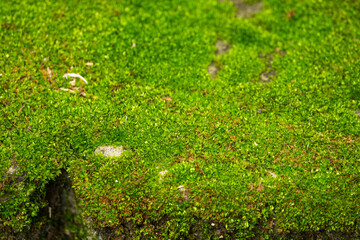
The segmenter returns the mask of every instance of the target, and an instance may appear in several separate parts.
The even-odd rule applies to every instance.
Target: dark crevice
[[[38,214],[32,217],[28,228],[23,229],[21,232],[13,232],[2,229],[0,224],[0,239],[14,240],[27,239],[31,240],[36,239],[54,240],[59,239],[94,239],[89,236],[90,230],[84,222],[78,205],[75,197],[75,193],[72,187],[72,182],[66,170],[62,169],[60,174],[53,180],[49,181],[45,187],[45,193],[39,187],[33,191],[30,197],[31,202],[36,202],[40,201],[41,205],[46,207],[40,208]],[[22,176],[13,175],[9,173],[11,181],[10,183],[16,184],[25,180]]]
[[[42,231],[41,239],[82,239],[86,238],[88,234],[88,230],[81,216],[79,207],[76,201],[75,193],[72,187],[72,182],[66,170],[62,169],[60,175],[56,177],[56,179],[49,182],[46,189],[47,189],[45,199],[48,204],[47,206],[40,209],[38,218],[39,217],[45,224]]]

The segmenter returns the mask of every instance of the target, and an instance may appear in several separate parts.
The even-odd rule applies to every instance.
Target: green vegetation
[[[147,0],[102,1],[0,0],[0,176],[0,233],[16,233],[35,227],[40,229],[44,224],[37,213],[45,204],[46,185],[65,169],[69,172],[85,218],[91,216],[94,229],[112,228],[118,235],[127,234],[127,223],[134,227],[133,237],[148,238],[180,239],[196,231],[206,240],[210,236],[240,239],[256,235],[268,238],[276,233],[329,231],[355,233],[360,230],[360,140],[360,119],[354,111],[360,108],[360,1],[266,0],[262,11],[249,19],[235,18],[236,10],[231,2],[212,0],[151,1]],[[97,147],[106,145],[124,146],[128,150],[121,157],[107,158],[93,152]],[[223,55],[215,56],[217,38],[232,44],[230,51]],[[78,73],[87,80],[88,84],[77,79],[75,87],[68,83],[71,79],[62,78],[65,73]],[[216,78],[211,78],[206,69],[213,60],[222,67]],[[276,74],[270,82],[263,84],[261,75],[272,70]],[[221,225],[225,230],[215,236],[213,229]]]

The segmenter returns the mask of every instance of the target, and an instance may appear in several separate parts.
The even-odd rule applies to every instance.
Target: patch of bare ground
[[[285,55],[286,53],[286,52],[277,48],[274,54],[273,53],[264,55],[260,54],[259,57],[267,60],[267,71],[261,73],[260,76],[260,82],[265,84],[277,78],[277,75],[274,68],[273,67],[273,59],[276,53],[277,54]]]
[[[355,110],[354,112],[360,119],[360,110]]]
[[[259,2],[251,4],[246,3],[244,0],[219,0],[219,2],[232,1],[235,7],[236,7],[237,11],[236,17],[241,18],[249,18],[253,17],[256,13],[261,11],[263,6],[263,2]],[[218,39],[216,43],[216,50],[215,54],[216,56],[225,54],[228,52],[231,47],[231,45],[220,39]],[[221,67],[216,61],[212,61],[208,67],[208,73],[210,74],[211,78],[215,78],[217,77],[217,73],[220,71]],[[264,75],[264,79],[269,78],[268,75]]]
[[[219,0],[219,2],[229,1],[233,2],[233,3],[237,10],[236,17],[241,18],[250,18],[254,16],[254,15],[262,10],[263,6],[263,2],[258,2],[250,4],[245,2],[244,0]]]
[[[220,39],[218,39],[216,43],[216,48],[215,55],[217,56],[225,54],[231,49],[231,45],[224,41]],[[208,73],[210,73],[211,78],[216,78],[218,72],[221,68],[217,62],[216,61],[212,61],[208,67]]]

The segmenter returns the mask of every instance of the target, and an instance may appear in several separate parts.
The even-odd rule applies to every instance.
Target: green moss
[[[359,66],[360,46],[359,1],[264,1],[263,10],[251,19],[234,18],[235,10],[232,4],[215,0],[183,1],[94,1],[90,2],[68,1],[3,1],[0,5],[0,164],[0,232],[20,232],[30,228],[41,207],[46,206],[45,197],[47,183],[65,169],[70,173],[84,216],[90,216],[96,229],[113,228],[118,235],[125,234],[138,237],[181,239],[188,235],[242,238],[258,235],[273,237],[289,232],[312,232],[321,231],[354,232],[359,230],[359,139],[360,119],[353,111],[360,109],[360,81]],[[94,153],[97,146],[124,146],[127,150],[121,157],[107,158]],[[228,53],[220,56],[215,55],[216,40],[221,38],[233,46]],[[74,87],[62,76],[68,72],[78,73],[87,79],[88,85],[77,81]],[[222,67],[216,78],[210,78],[206,67],[214,60]],[[263,85],[261,74],[273,73],[272,81]],[[7,173],[11,166],[18,170],[12,174]]]

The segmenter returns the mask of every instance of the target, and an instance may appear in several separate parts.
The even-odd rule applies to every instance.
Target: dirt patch
[[[353,112],[356,114],[360,119],[360,110],[357,110]]]
[[[216,43],[216,48],[215,55],[217,56],[225,54],[231,49],[231,45],[224,41],[220,39],[218,39]],[[208,73],[210,73],[211,78],[216,78],[218,71],[220,71],[221,67],[219,65],[216,61],[212,61],[208,67]]]
[[[231,49],[231,45],[224,41],[220,39],[218,39],[216,43],[216,47],[217,49],[215,53],[217,55],[221,55],[225,54]]]
[[[217,74],[220,69],[220,67],[218,67],[216,62],[213,61],[208,67],[208,73],[210,73],[211,78],[216,78]]]
[[[219,2],[232,1],[237,10],[236,17],[241,18],[250,18],[254,16],[254,15],[262,10],[263,6],[263,2],[258,2],[251,4],[247,3],[243,0],[219,0]]]
[[[286,53],[286,52],[282,50],[276,49],[274,53],[264,55],[260,54],[260,58],[266,59],[267,63],[267,71],[260,74],[260,82],[265,84],[277,78],[277,75],[274,68],[273,67],[273,59],[276,53],[277,54],[285,55]]]

